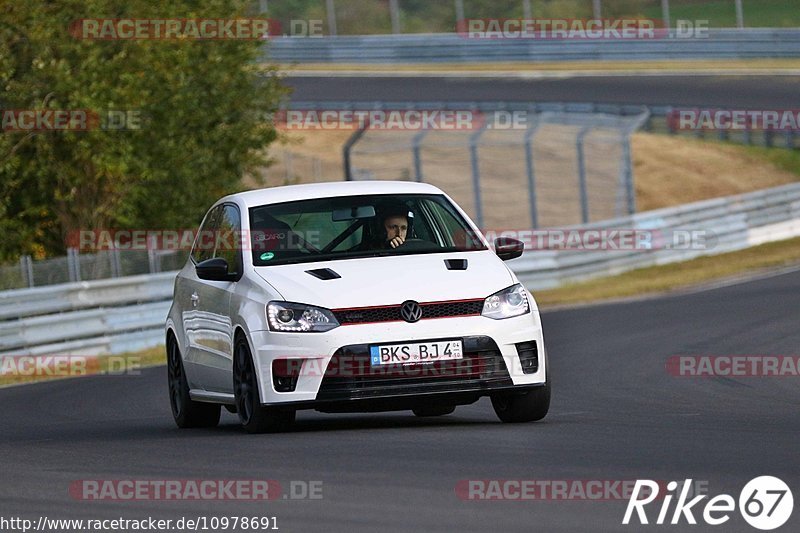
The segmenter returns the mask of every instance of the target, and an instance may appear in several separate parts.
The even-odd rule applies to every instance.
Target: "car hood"
[[[421,302],[484,298],[515,283],[513,276],[499,258],[491,251],[476,251],[467,253],[447,253],[366,258],[261,267],[255,267],[256,272],[288,301],[311,304],[328,308],[341,308],[398,304],[406,300],[413,300]],[[341,278],[322,280],[306,272],[325,268],[334,271]],[[452,259],[467,259],[467,270],[448,270],[445,261]]]

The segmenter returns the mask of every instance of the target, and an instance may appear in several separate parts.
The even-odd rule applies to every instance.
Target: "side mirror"
[[[225,259],[217,257],[205,260],[196,265],[196,271],[197,275],[200,279],[212,281],[234,281],[236,276],[228,272],[228,264]]]
[[[500,237],[495,240],[495,253],[504,261],[516,258],[522,255],[524,248],[524,243],[516,239],[508,237]]]

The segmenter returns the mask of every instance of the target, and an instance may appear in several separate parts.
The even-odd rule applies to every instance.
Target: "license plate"
[[[448,360],[457,360],[463,358],[462,340],[448,340],[432,342],[373,346],[370,347],[371,365],[376,366],[396,364],[404,364],[427,363]]]

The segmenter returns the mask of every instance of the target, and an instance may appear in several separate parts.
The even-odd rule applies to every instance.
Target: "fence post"
[[[579,131],[576,140],[576,146],[578,161],[579,189],[581,208],[582,223],[585,224],[589,222],[589,215],[588,196],[586,178],[586,167],[584,153],[584,136],[590,131],[590,127],[586,126]]]
[[[337,36],[336,18],[334,0],[326,0],[326,7],[328,23],[328,29],[331,36]]]
[[[413,157],[415,174],[415,182],[423,182],[422,164],[420,151],[422,141],[429,131],[430,130],[422,130],[413,137],[412,144]]]
[[[112,247],[111,253],[112,277],[121,277],[122,273],[120,251],[117,247]]]
[[[592,1],[593,11],[593,19],[601,19],[602,17],[601,6],[601,0],[594,0]]]
[[[25,283],[29,288],[33,288],[35,286],[34,279],[32,264],[32,260],[30,255],[22,255],[20,258],[20,266],[23,279]]]
[[[362,127],[351,135],[351,136],[345,144],[343,148],[343,158],[345,181],[352,181],[353,179],[351,160],[351,149],[360,139],[365,133],[369,127],[369,121],[367,120]]]
[[[631,215],[636,212],[636,206],[635,189],[633,179],[633,170],[630,141],[630,133],[626,133],[623,137],[622,147],[623,153],[623,165],[624,179],[627,203],[628,214]]]
[[[742,0],[735,0],[736,11],[737,27],[741,29],[744,28],[744,22],[743,11]]]
[[[147,248],[149,268],[149,273],[155,273],[159,272],[156,255],[156,244],[153,238],[148,238],[147,243]]]
[[[291,151],[285,149],[284,154],[285,176],[284,182],[288,185],[292,183],[293,179],[293,155]]]
[[[477,223],[480,229],[484,229],[484,224],[482,206],[482,201],[480,185],[480,174],[478,150],[478,143],[481,136],[488,126],[488,121],[484,121],[480,129],[470,136],[469,144],[472,175]]]
[[[313,160],[313,171],[315,182],[318,182],[322,180],[322,163],[320,159],[315,157]]]
[[[534,229],[538,228],[538,221],[537,202],[535,180],[535,174],[532,145],[532,139],[538,130],[540,125],[537,120],[529,122],[529,127],[525,135],[524,146],[525,144],[526,170],[529,192],[529,199],[532,228]]]
[[[523,0],[523,19],[528,20],[532,19],[532,15],[531,0]]]
[[[393,34],[397,34],[401,33],[399,6],[398,5],[398,0],[390,0],[389,4],[391,17],[392,31]]]
[[[70,281],[75,282],[81,281],[80,266],[78,255],[78,249],[71,247],[67,248],[67,261],[68,273]]]

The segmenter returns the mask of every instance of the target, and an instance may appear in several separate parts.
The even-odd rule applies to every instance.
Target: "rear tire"
[[[220,405],[193,401],[190,397],[188,384],[179,348],[176,340],[171,334],[167,343],[167,359],[168,381],[171,408],[174,419],[178,427],[187,428],[214,427],[218,425],[220,417]]]
[[[281,432],[289,429],[295,421],[296,413],[295,409],[286,409],[262,406],[259,391],[256,372],[249,346],[244,336],[239,336],[236,340],[234,351],[233,371],[234,393],[237,413],[242,426],[248,433]]]
[[[500,420],[507,423],[516,423],[536,421],[543,419],[549,411],[551,391],[549,378],[545,385],[522,393],[513,391],[493,394],[491,398],[494,410]]]
[[[443,416],[451,414],[454,412],[456,407],[453,405],[437,405],[433,406],[427,406],[413,409],[412,411],[416,417],[430,417]]]

